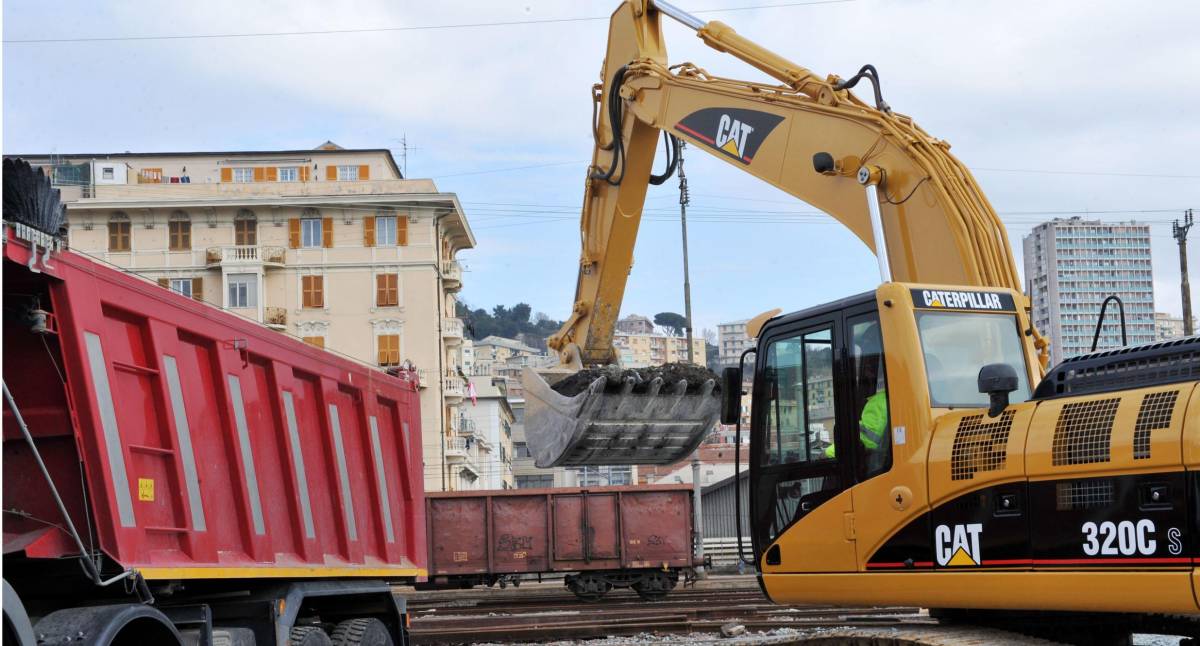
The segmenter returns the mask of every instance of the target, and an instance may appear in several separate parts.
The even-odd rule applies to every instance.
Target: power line
[[[1150,178],[1185,179],[1200,179],[1200,175],[1153,174],[1145,173],[1135,173],[1113,172],[1059,170],[1033,169],[1014,169],[979,167],[971,167],[971,171],[996,172],[1037,174],[1058,175],[1072,175],[1114,177]]]
[[[5,39],[2,44],[90,43],[107,42],[160,41],[276,37],[399,32],[519,26],[528,25],[571,23],[609,20],[610,16],[560,18],[413,26],[262,32],[129,36],[17,39]],[[846,3],[858,0],[807,0],[809,1],[753,5],[692,11],[692,13],[717,13]]]

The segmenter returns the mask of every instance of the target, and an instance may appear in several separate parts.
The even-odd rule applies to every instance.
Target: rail
[[[444,395],[462,397],[466,395],[466,388],[464,380],[460,377],[456,375],[446,375],[443,380],[443,391]]]
[[[462,275],[462,266],[456,261],[448,260],[442,262],[442,276],[444,280],[455,281],[461,281]]]
[[[210,265],[228,263],[250,263],[261,262],[269,264],[283,264],[285,260],[286,250],[283,246],[234,245],[230,246],[210,247],[206,249],[206,263]]]
[[[462,320],[458,318],[444,317],[442,321],[442,335],[447,338],[462,339],[464,334],[464,324]]]

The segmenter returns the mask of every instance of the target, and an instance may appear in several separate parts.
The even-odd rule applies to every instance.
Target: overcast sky
[[[39,2],[11,0],[3,5],[3,149],[5,153],[289,149],[313,147],[328,139],[346,147],[393,148],[407,137],[409,177],[434,177],[440,190],[459,194],[479,245],[460,256],[467,268],[462,298],[476,308],[524,301],[558,319],[570,310],[578,256],[578,213],[591,142],[589,93],[603,57],[607,26],[605,19],[364,33],[91,42],[15,43],[11,40],[216,34],[427,26],[605,17],[616,2],[521,1],[353,2],[210,0],[206,2]],[[1189,1],[1129,2],[995,2],[858,0],[801,6],[781,0],[679,0],[677,4],[731,24],[742,34],[819,73],[848,76],[866,62],[879,68],[886,100],[935,136],[953,143],[953,152],[971,167],[1007,226],[1020,264],[1020,239],[1035,223],[1063,212],[1097,213],[1105,220],[1141,219],[1152,224],[1157,310],[1179,313],[1178,259],[1169,224],[1185,208],[1200,207],[1200,73],[1200,3]],[[794,310],[873,288],[879,280],[874,257],[836,222],[789,222],[780,215],[813,211],[809,206],[691,148],[686,162],[693,200],[689,224],[694,311],[698,330],[775,307]],[[623,313],[682,310],[682,279],[676,181],[651,189]],[[766,81],[756,70],[707,48],[679,24],[664,21],[672,64],[690,60],[718,75]],[[1200,274],[1199,229],[1188,258]]]

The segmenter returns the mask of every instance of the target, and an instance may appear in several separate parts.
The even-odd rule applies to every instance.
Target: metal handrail
[[[1106,309],[1110,301],[1115,301],[1118,306],[1120,317],[1122,344],[1123,347],[1128,345],[1125,313],[1123,302],[1116,294],[1112,294],[1103,301],[1099,316],[1097,322],[1091,349],[1092,353],[1096,351],[1101,330],[1105,320]]]

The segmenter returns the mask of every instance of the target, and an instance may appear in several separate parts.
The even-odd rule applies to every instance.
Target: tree
[[[673,335],[678,336],[683,332],[687,325],[687,321],[682,315],[671,312],[662,312],[654,315],[654,323],[671,331]]]
[[[463,319],[472,339],[481,339],[492,335],[515,339],[522,334],[530,338],[543,338],[555,332],[561,327],[561,323],[540,312],[534,313],[528,303],[518,303],[512,306],[498,305],[492,307],[490,312],[483,308],[472,309],[463,302],[457,302],[455,315]]]

